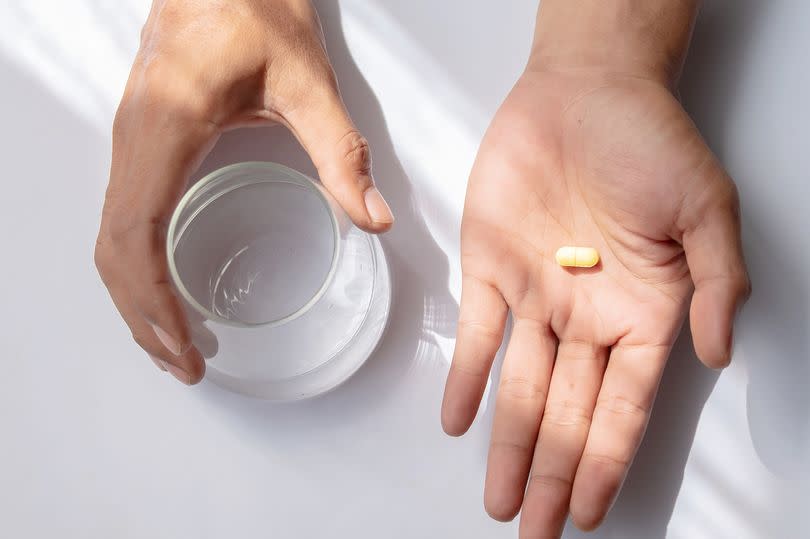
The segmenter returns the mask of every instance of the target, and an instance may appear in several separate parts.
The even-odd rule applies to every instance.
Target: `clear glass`
[[[354,373],[374,350],[384,331],[390,306],[391,284],[384,254],[379,239],[356,228],[331,196],[316,182],[296,171],[274,163],[249,162],[237,164],[215,171],[193,186],[181,199],[168,228],[167,251],[173,283],[183,301],[192,324],[193,342],[207,360],[207,377],[219,385],[244,394],[274,400],[292,400],[313,396],[334,388]]]

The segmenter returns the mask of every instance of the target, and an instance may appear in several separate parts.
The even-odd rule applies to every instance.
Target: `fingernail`
[[[390,208],[380,192],[376,187],[372,187],[366,191],[364,197],[367,210],[373,222],[383,224],[393,223],[394,218]]]
[[[165,367],[165,363],[159,358],[150,354],[149,355],[150,358],[156,366],[161,370],[165,372],[167,370]]]
[[[164,361],[163,364],[168,372],[172,374],[176,379],[185,385],[191,385],[191,376],[180,368],[170,363]]]
[[[182,351],[179,343],[170,335],[158,326],[152,326],[155,333],[164,346],[168,349],[175,355],[180,355]]]

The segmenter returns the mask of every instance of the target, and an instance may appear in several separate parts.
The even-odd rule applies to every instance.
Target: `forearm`
[[[586,69],[653,78],[669,85],[674,84],[680,74],[701,0],[541,0],[529,69]]]

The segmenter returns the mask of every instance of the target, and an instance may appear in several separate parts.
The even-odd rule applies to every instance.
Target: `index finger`
[[[119,110],[114,127],[111,175],[105,203],[96,257],[100,272],[109,289],[125,287],[123,312],[130,313],[129,318],[140,316],[151,326],[165,348],[159,359],[180,367],[180,357],[191,347],[191,334],[182,306],[172,290],[165,248],[167,222],[186,186],[187,180],[216,138],[217,130],[213,124],[196,118],[187,108],[173,108],[172,102],[162,102],[158,96],[145,94],[135,83],[134,95]],[[195,382],[203,369],[197,360],[194,365],[181,365]],[[126,319],[131,328],[140,325],[138,321]]]
[[[477,412],[494,358],[501,344],[505,327],[507,308],[505,300],[493,285],[469,274],[462,277],[462,293],[456,343],[450,370],[448,374],[442,407],[442,424],[446,433],[455,436],[461,436],[471,426]]]

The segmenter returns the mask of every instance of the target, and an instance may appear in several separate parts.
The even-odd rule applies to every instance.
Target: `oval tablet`
[[[557,250],[555,257],[558,264],[564,267],[572,267],[587,268],[594,267],[599,261],[599,255],[596,249],[589,247],[565,246]]]

